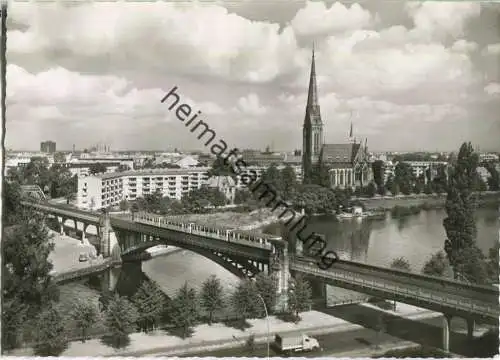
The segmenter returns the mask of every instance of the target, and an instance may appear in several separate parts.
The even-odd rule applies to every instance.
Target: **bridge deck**
[[[409,304],[434,310],[462,316],[471,316],[486,321],[498,321],[500,310],[498,302],[498,290],[493,287],[471,287],[466,284],[414,274],[410,274],[387,269],[340,261],[336,263],[328,270],[320,270],[316,264],[309,260],[295,258],[290,260],[290,269],[301,273],[318,277],[331,285],[338,286],[384,298],[397,299]]]

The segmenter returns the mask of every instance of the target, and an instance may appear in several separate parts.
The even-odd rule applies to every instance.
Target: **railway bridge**
[[[327,284],[352,290],[383,298],[391,299],[443,313],[443,347],[446,352],[449,348],[449,332],[451,317],[458,316],[467,320],[469,336],[472,336],[475,322],[497,324],[500,311],[498,301],[499,293],[498,288],[491,286],[481,286],[455,281],[347,261],[339,260],[329,269],[323,270],[318,267],[314,259],[289,255],[288,243],[279,237],[256,232],[210,227],[194,223],[179,223],[154,214],[138,213],[123,217],[115,216],[105,213],[93,213],[64,206],[23,201],[24,205],[56,217],[61,225],[61,232],[65,220],[70,219],[76,224],[82,221],[84,232],[88,225],[97,225],[100,244],[100,250],[104,257],[124,260],[158,244],[172,245],[195,252],[210,259],[239,277],[251,278],[263,271],[276,274],[279,296],[282,304],[286,304],[289,277],[299,272],[322,284],[324,290]]]

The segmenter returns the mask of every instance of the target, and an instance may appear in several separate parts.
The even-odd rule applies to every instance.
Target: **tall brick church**
[[[328,171],[330,182],[332,188],[340,187],[341,188],[365,186],[373,179],[371,167],[368,161],[368,151],[365,138],[365,144],[357,143],[353,135],[352,122],[350,130],[348,142],[341,144],[324,144],[323,126],[318,99],[315,65],[314,48],[313,50],[307,102],[304,122],[303,127],[303,153],[302,163],[304,184],[311,183],[314,165],[321,163],[329,169]]]

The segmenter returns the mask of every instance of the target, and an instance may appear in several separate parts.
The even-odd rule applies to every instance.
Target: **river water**
[[[430,256],[443,248],[445,233],[442,223],[446,215],[444,210],[435,210],[423,211],[419,214],[410,216],[403,219],[392,219],[389,214],[385,220],[349,220],[338,222],[333,218],[328,216],[317,217],[310,220],[308,228],[318,233],[325,234],[329,248],[337,251],[341,258],[369,264],[388,267],[394,258],[405,257],[410,263],[413,272],[420,273],[423,266]],[[142,271],[149,278],[157,282],[167,295],[172,296],[187,281],[190,286],[198,288],[206,278],[213,274],[219,277],[226,288],[233,288],[237,282],[236,277],[218,265],[203,257],[194,253],[182,250],[178,252],[146,261],[142,265]],[[499,237],[500,220],[496,209],[479,209],[476,211],[478,235],[476,240],[485,255]],[[333,287],[328,289],[328,297],[332,299]],[[339,293],[338,288],[335,293]]]

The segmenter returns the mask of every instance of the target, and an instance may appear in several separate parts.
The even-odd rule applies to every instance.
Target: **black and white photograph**
[[[0,0],[1,16],[2,195],[1,350],[2,356],[55,357],[442,358],[492,358],[499,355],[500,147],[500,3],[472,1],[407,1],[259,0],[70,1]]]

